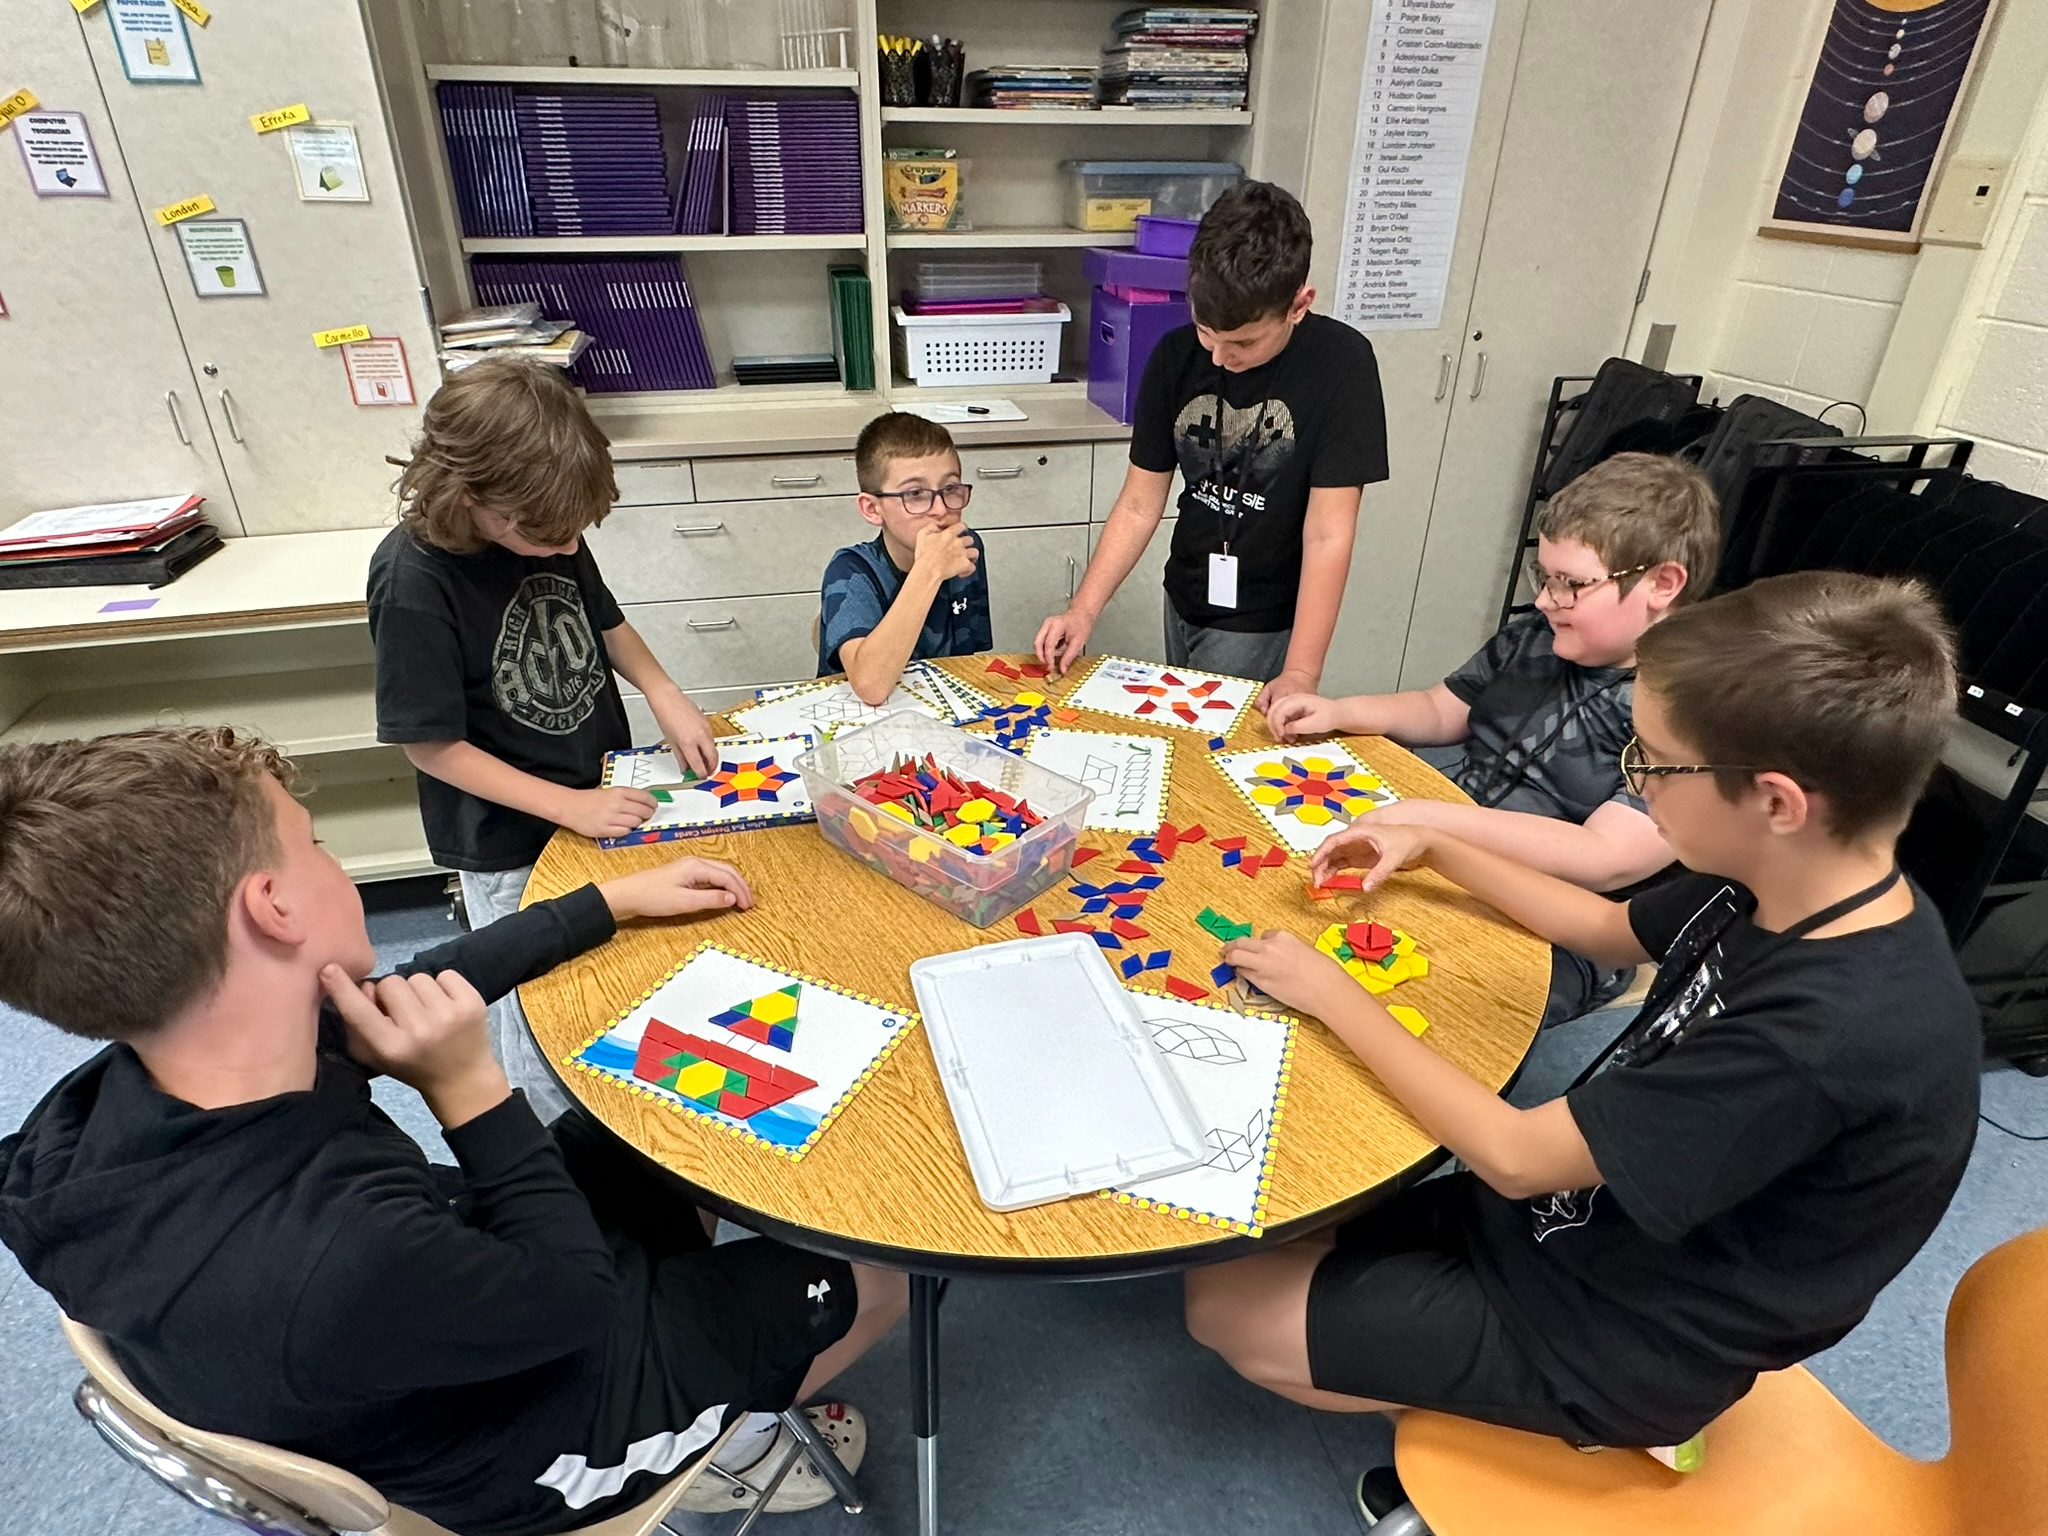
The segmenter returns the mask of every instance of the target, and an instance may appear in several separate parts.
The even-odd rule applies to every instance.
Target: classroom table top
[[[567,1090],[612,1131],[738,1219],[815,1250],[937,1273],[1014,1269],[1099,1275],[1180,1267],[1321,1224],[1421,1176],[1441,1151],[1327,1028],[1302,1016],[1275,1157],[1263,1240],[1092,1195],[1002,1214],[979,1200],[923,1030],[915,1027],[798,1163],[609,1082],[558,1068]],[[623,926],[612,941],[521,989],[522,1004],[545,1057],[561,1064],[705,939],[915,1013],[908,964],[927,956],[1020,936],[1008,918],[979,931],[829,846],[809,823],[609,851],[559,829],[537,863],[527,894],[531,901],[687,854],[726,859],[741,868],[758,897],[754,911]],[[1371,897],[1308,898],[1304,855],[1248,879],[1201,843],[1175,855],[1143,915],[1154,942],[1174,948],[1173,974],[1205,983],[1218,946],[1194,921],[1205,905],[1239,920],[1314,936],[1331,922],[1367,916],[1413,933],[1432,967],[1386,999],[1416,1005],[1430,1020],[1425,1042],[1492,1089],[1507,1085],[1534,1039],[1548,990],[1549,946],[1432,872],[1404,872]],[[1206,757],[1208,735],[1085,711],[1072,728],[1161,735],[1176,743],[1166,819],[1221,835],[1246,832],[1260,850],[1278,840]],[[1354,737],[1346,743],[1402,797],[1464,800],[1452,782],[1386,738]],[[986,672],[987,656],[943,663],[986,691],[1040,688],[1056,702],[1084,669],[1059,684],[1009,683]],[[1081,844],[1113,851],[1075,874],[1112,870],[1126,837],[1088,830]],[[1257,711],[1247,709],[1230,748],[1273,745]]]

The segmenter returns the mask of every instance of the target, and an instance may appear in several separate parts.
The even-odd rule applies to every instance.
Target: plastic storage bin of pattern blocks
[[[797,759],[825,840],[972,926],[987,928],[1067,876],[1093,791],[978,737],[913,712],[897,712],[864,727],[843,731]],[[1043,820],[1011,842],[986,854],[967,851],[929,829],[894,818],[859,796],[853,786],[869,774],[924,760],[928,754],[939,768],[1024,801]]]
[[[1199,220],[1211,205],[1243,176],[1240,166],[1229,162],[1140,161],[1064,161],[1060,168],[1067,180],[1067,221],[1072,228],[1102,232],[1135,231],[1139,215]]]

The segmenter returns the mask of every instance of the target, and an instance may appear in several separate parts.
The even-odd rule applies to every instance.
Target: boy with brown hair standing
[[[1948,627],[1921,588],[1843,572],[1778,576],[1674,614],[1642,636],[1627,776],[1689,873],[1620,905],[1433,828],[1365,820],[1317,852],[1316,877],[1363,864],[1369,891],[1408,867],[1431,867],[1540,935],[1613,966],[1657,959],[1658,979],[1630,1027],[1563,1097],[1527,1110],[1510,1106],[1407,1033],[1373,997],[1295,935],[1271,933],[1225,947],[1224,959],[1273,997],[1319,1016],[1466,1171],[1423,1182],[1341,1228],[1250,1258],[1189,1274],[1189,1329],[1250,1379],[1300,1403],[1339,1412],[1427,1407],[1587,1443],[1680,1445],[1747,1391],[1756,1374],[1796,1363],[1842,1338],[1934,1230],[1960,1180],[1974,1139],[1982,1031],[1936,910],[1897,870],[1894,846],[1952,728],[1956,682]]]
[[[704,774],[716,769],[707,719],[667,674],[606,588],[583,534],[608,514],[617,492],[606,439],[559,370],[523,361],[489,359],[453,377],[428,401],[420,437],[398,483],[402,520],[372,555],[368,581],[369,623],[375,649],[378,740],[401,745],[417,773],[422,820],[434,860],[458,872],[470,921],[478,928],[517,909],[533,864],[558,825],[592,838],[625,834],[653,814],[654,800],[642,789],[599,787],[603,756],[632,744],[614,671],[638,688],[682,762]],[[491,1009],[498,1058],[547,1120],[567,1105],[532,1045],[515,996]]]
[[[752,906],[752,891],[731,866],[693,857],[583,887],[439,946],[379,980],[358,893],[286,788],[291,766],[265,745],[227,731],[192,728],[0,749],[0,997],[72,1034],[113,1042],[57,1084],[0,1150],[0,1236],[69,1316],[99,1331],[143,1393],[177,1419],[338,1463],[404,1506],[466,1536],[527,1536],[585,1526],[647,1498],[745,1409],[772,1413],[816,1389],[876,1339],[905,1307],[903,1280],[757,1239],[712,1247],[700,1215],[579,1115],[545,1129],[490,1053],[484,1003],[609,939],[616,922]],[[369,1097],[378,1072],[419,1089],[461,1168],[436,1168]],[[843,1406],[826,1424],[861,1438]]]
[[[1146,365],[1133,424],[1129,471],[1088,568],[1067,610],[1044,621],[1035,640],[1038,658],[1062,673],[1083,653],[1094,624],[1158,530],[1175,470],[1185,481],[1165,577],[1164,661],[1265,681],[1256,701],[1261,709],[1318,686],[1348,578],[1362,487],[1388,477],[1385,417],[1374,350],[1365,336],[1329,316],[1310,313],[1311,224],[1296,198],[1275,184],[1247,181],[1225,193],[1203,217],[1189,259],[1188,292],[1194,323],[1162,338]]]

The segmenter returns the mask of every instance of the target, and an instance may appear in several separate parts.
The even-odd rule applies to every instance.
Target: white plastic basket
[[[900,368],[918,385],[974,385],[1049,382],[1058,367],[1063,326],[1072,316],[1063,303],[1054,311],[1015,314],[909,315],[899,306],[893,306]]]

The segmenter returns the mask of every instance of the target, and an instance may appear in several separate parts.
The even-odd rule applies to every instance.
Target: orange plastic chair
[[[1774,1536],[2048,1536],[2048,1227],[2014,1238],[1980,1259],[1961,1279],[1946,1314],[1946,1358],[1951,1424],[1951,1449],[1938,1461],[1922,1462],[1889,1448],[1802,1366],[1760,1376],[1751,1392],[1707,1428],[1704,1468],[1681,1476],[1636,1450],[1581,1453],[1560,1440],[1426,1411],[1406,1412],[1396,1428],[1396,1468],[1414,1511],[1436,1536],[1733,1536],[1745,1532]]]

